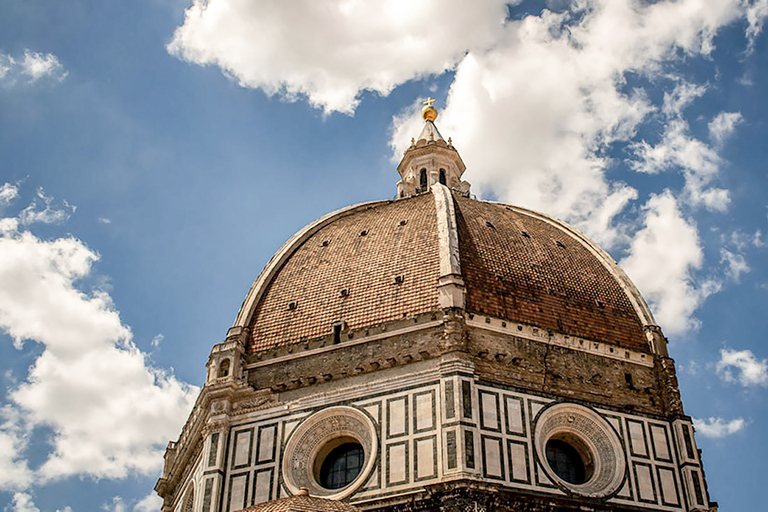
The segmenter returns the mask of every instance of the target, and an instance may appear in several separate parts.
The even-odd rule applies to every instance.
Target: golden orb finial
[[[438,113],[436,108],[432,104],[436,101],[429,97],[422,103],[426,106],[422,110],[422,116],[425,121],[429,121],[433,122],[437,117]]]

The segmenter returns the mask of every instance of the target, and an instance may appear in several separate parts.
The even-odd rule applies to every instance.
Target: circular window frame
[[[283,481],[291,494],[298,494],[301,488],[306,488],[312,496],[338,500],[348,497],[360,488],[367,480],[376,464],[379,444],[375,425],[368,415],[357,409],[347,406],[335,406],[315,413],[306,418],[291,434],[284,451],[282,463]],[[318,471],[323,459],[329,454],[332,449],[344,442],[357,442],[362,446],[365,459],[362,469],[356,478],[346,486],[339,489],[327,489],[320,484]]]
[[[606,420],[593,410],[580,405],[568,403],[556,403],[541,410],[537,416],[534,428],[534,449],[537,460],[549,479],[566,493],[591,498],[606,498],[618,492],[625,480],[627,467],[625,451],[616,431]],[[585,469],[589,475],[584,483],[578,484],[570,483],[556,474],[547,461],[546,447],[549,440],[559,440],[567,443],[579,453],[585,465]]]

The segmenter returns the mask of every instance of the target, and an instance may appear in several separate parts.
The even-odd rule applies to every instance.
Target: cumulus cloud
[[[134,512],[156,512],[160,510],[162,505],[163,501],[156,493],[152,492],[137,502],[133,509]]]
[[[727,347],[720,350],[721,358],[716,364],[716,371],[719,377],[726,382],[740,384],[745,387],[760,386],[768,386],[768,359],[758,359],[750,349],[738,351]]]
[[[67,76],[67,72],[56,56],[51,53],[46,53],[34,52],[26,49],[21,57],[14,57],[8,54],[4,54],[0,53],[0,83],[11,85],[18,83],[26,83],[30,84],[43,80],[49,80],[55,82],[60,82]]]
[[[466,177],[478,194],[542,210],[569,221],[606,246],[616,246],[628,241],[628,228],[615,220],[638,195],[636,190],[606,175],[617,162],[606,156],[615,145],[633,143],[639,126],[655,112],[668,127],[660,144],[641,143],[636,146],[637,162],[647,161],[646,172],[676,168],[686,179],[685,201],[715,210],[725,209],[729,200],[727,191],[712,186],[721,162],[713,149],[690,136],[682,109],[707,91],[705,85],[687,84],[668,72],[665,66],[683,56],[706,56],[713,50],[713,39],[720,28],[744,16],[744,5],[736,0],[704,3],[693,0],[646,3],[600,0],[571,3],[564,12],[543,11],[540,15],[509,21],[497,43],[487,51],[471,51],[459,62],[439,124],[444,135],[451,135],[469,167]],[[416,132],[419,114],[411,109],[395,118],[392,141],[396,160]],[[640,86],[628,87],[628,74],[645,76],[656,82],[678,84],[658,107]]]
[[[8,512],[40,512],[40,509],[35,505],[32,497],[29,493],[19,492],[13,495],[12,502],[4,508]]]
[[[662,110],[666,120],[661,140],[654,146],[643,140],[632,144],[632,149],[637,158],[629,164],[635,171],[653,174],[669,170],[680,170],[685,178],[684,199],[692,206],[702,205],[711,211],[724,211],[730,202],[729,191],[711,186],[720,169],[721,160],[718,154],[713,148],[690,135],[689,126],[683,115],[684,109],[707,91],[704,86],[682,82],[676,86],[672,92],[665,94]],[[725,137],[726,128],[722,126],[725,121],[720,121],[715,129],[718,135]]]
[[[697,418],[693,418],[694,427],[699,434],[705,437],[714,438],[721,438],[733,434],[742,430],[746,425],[746,421],[741,418],[737,418],[730,421],[727,421],[719,417],[711,417],[706,419]]]
[[[712,140],[719,144],[721,144],[733,134],[737,125],[743,121],[743,116],[737,112],[720,112],[708,125],[709,135]]]
[[[0,188],[0,206],[5,206],[9,205],[12,201],[18,197],[18,188],[16,185],[9,183],[4,183]]]
[[[15,416],[6,413],[0,432],[0,488],[10,489],[75,475],[87,475],[98,478],[120,478],[132,473],[150,474],[160,469],[165,442],[177,434],[192,405],[198,390],[153,365],[133,343],[130,328],[122,323],[109,295],[102,291],[87,293],[78,288],[78,282],[90,275],[98,255],[79,240],[70,236],[51,240],[38,239],[32,232],[15,229],[10,221],[0,236],[0,328],[11,337],[18,348],[28,339],[42,345],[43,351],[30,368],[25,380],[9,389],[7,396]],[[50,431],[51,450],[44,462],[31,473],[24,458],[25,438],[19,434],[36,428]]]
[[[479,0],[469,4],[460,0],[428,0],[415,3],[399,0],[368,2],[353,0],[274,2],[264,0],[247,2],[236,0],[195,0],[167,48],[171,54],[199,65],[215,65],[243,86],[262,89],[268,94],[279,94],[290,101],[305,96],[311,104],[328,112],[353,112],[358,103],[361,90],[387,95],[394,87],[411,79],[441,73],[452,68],[467,50],[489,48],[501,32],[507,12],[506,2],[502,0]]]
[[[732,252],[724,248],[721,251],[721,263],[725,264],[726,268],[726,275],[735,282],[739,282],[742,274],[748,273],[751,270],[745,258],[742,254]]]
[[[7,490],[17,490],[26,489],[32,481],[33,475],[26,461],[21,455],[28,443],[27,433],[22,423],[19,411],[7,404],[0,411],[0,489]]]
[[[703,265],[703,254],[695,225],[685,220],[673,195],[667,191],[662,194],[652,196],[644,207],[643,228],[633,237],[627,256],[619,263],[638,287],[654,311],[657,320],[668,334],[680,335],[699,324],[693,317],[693,313],[707,296],[717,291],[720,285],[713,281],[696,282],[693,272]]]
[[[58,224],[65,222],[77,208],[64,201],[62,207],[53,207],[53,197],[46,196],[43,188],[37,190],[36,198],[23,210],[19,213],[19,220],[23,225],[27,225],[35,223]]]

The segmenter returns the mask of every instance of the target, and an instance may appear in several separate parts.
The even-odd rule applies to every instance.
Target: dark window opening
[[[364,461],[364,451],[360,444],[353,442],[349,442],[336,447],[326,456],[322,463],[319,476],[320,484],[327,489],[339,489],[345,487],[354,481],[360,473],[362,469]]]
[[[226,377],[229,375],[230,365],[230,361],[229,359],[225,359],[220,362],[218,373],[218,377],[221,378]]]
[[[683,437],[687,455],[689,459],[695,459],[695,457],[693,449],[693,445],[689,429],[685,425],[682,428]]]
[[[625,373],[625,380],[627,384],[630,389],[634,389],[634,386],[633,377],[631,373]]]
[[[426,169],[421,169],[420,174],[420,191],[422,192],[426,192],[428,188],[427,173]]]
[[[446,174],[444,169],[440,169],[439,172],[439,180],[440,184],[445,185],[446,185]]]
[[[569,483],[577,485],[584,484],[587,480],[587,473],[584,461],[579,451],[568,443],[558,439],[552,439],[546,443],[546,455],[547,461],[550,467],[558,477]]]
[[[341,323],[337,323],[333,325],[333,343],[336,344],[340,343],[340,337],[342,329],[342,325]]]

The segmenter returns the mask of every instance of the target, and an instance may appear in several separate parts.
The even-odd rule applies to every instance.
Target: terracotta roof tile
[[[346,503],[334,500],[304,495],[297,495],[263,503],[244,509],[243,512],[358,512],[358,509],[353,506]]]
[[[541,219],[508,208],[501,204],[484,202],[456,196],[462,274],[467,290],[467,311],[537,326],[563,333],[646,352],[650,350],[637,313],[614,277],[588,249],[561,229]]]
[[[436,287],[439,265],[435,202],[432,193],[376,205],[368,209],[337,218],[314,234],[299,246],[275,276],[258,305],[251,324],[251,343],[247,351],[253,352],[323,336],[331,332],[333,322],[342,321],[351,329],[379,323],[434,310],[439,307]],[[401,283],[395,283],[396,276],[404,276]]]

